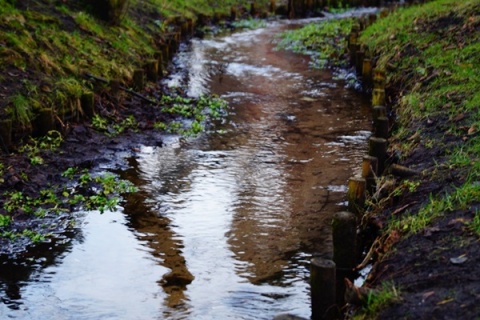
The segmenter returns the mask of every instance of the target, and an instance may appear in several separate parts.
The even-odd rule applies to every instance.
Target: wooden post
[[[376,185],[375,177],[377,176],[378,172],[378,159],[375,157],[367,155],[363,157],[362,164],[362,175],[361,175],[366,181],[366,192],[370,193],[371,195],[375,191]]]
[[[164,64],[164,66],[167,66],[168,62],[171,57],[170,58],[170,53],[168,44],[164,43],[161,46],[162,55]]]
[[[365,51],[361,49],[357,51],[356,56],[356,65],[355,63],[357,75],[361,76],[363,73],[363,66],[365,54]]]
[[[145,85],[144,82],[144,70],[142,69],[135,69],[133,75],[133,86],[135,90],[139,91],[143,90]]]
[[[353,177],[349,179],[348,186],[347,196],[348,204],[348,211],[355,213],[359,219],[360,219],[365,207],[366,193],[366,180],[361,177]]]
[[[109,84],[110,88],[110,92],[111,96],[115,99],[118,99],[120,94],[120,90],[121,84],[119,80],[110,80]]]
[[[355,44],[357,44],[358,34],[358,32],[352,30],[352,31],[349,35],[347,39],[348,43],[348,47],[350,51],[352,50],[351,46]]]
[[[369,86],[371,85],[372,81],[372,60],[368,58],[365,58],[363,61],[362,72],[362,76],[365,83]]]
[[[377,118],[374,122],[374,136],[377,137],[387,139],[389,135],[389,121],[387,117],[383,116]]]
[[[146,71],[147,79],[150,81],[156,82],[158,79],[159,67],[158,60],[156,59],[152,59],[147,62],[145,67]]]
[[[380,89],[384,89],[386,84],[386,80],[385,71],[381,69],[375,68],[373,72],[373,82],[374,88]]]
[[[54,121],[53,112],[52,108],[44,108],[40,110],[39,109],[37,116],[34,121],[34,132],[35,136],[44,136],[50,131],[54,129]]]
[[[237,8],[233,6],[232,5],[230,12],[230,19],[231,21],[235,21],[237,18]]]
[[[335,213],[332,223],[332,230],[334,253],[334,260],[336,267],[336,301],[339,306],[343,306],[345,302],[344,299],[345,285],[344,278],[348,278],[353,281],[353,270],[356,264],[356,245],[357,223],[357,219],[354,213],[344,211]]]
[[[371,156],[376,157],[378,160],[377,169],[378,167],[378,175],[384,174],[383,173],[385,167],[385,163],[387,156],[387,140],[383,138],[371,137],[369,139],[369,150],[368,154]]]
[[[91,119],[95,114],[95,106],[94,93],[92,92],[86,92],[82,94],[81,99],[81,105],[82,109],[87,117],[87,118]]]
[[[356,66],[356,59],[357,53],[360,49],[360,44],[356,43],[350,45],[350,62],[351,66]]]
[[[383,105],[378,105],[373,107],[372,116],[374,122],[380,117],[385,117],[387,116],[386,107],[382,106]]]
[[[257,13],[257,9],[256,4],[255,2],[252,2],[250,8],[250,14],[253,18]]]
[[[163,67],[164,63],[163,58],[163,52],[161,51],[156,51],[154,55],[155,58],[157,59],[158,63],[157,67],[158,71],[158,76],[161,78],[163,75]]]
[[[385,105],[385,89],[381,89],[375,88],[372,93],[372,106],[376,106]]]
[[[269,9],[270,13],[275,13],[276,7],[276,1],[274,0],[270,0],[270,5]]]
[[[311,298],[312,312],[311,320],[330,319],[334,319],[337,312],[335,304],[336,298],[335,283],[336,276],[335,263],[331,260],[316,257],[311,260],[310,271]]]

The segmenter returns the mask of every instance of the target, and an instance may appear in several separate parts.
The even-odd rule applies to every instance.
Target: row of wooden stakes
[[[391,125],[387,112],[385,88],[386,82],[386,75],[384,70],[373,66],[373,61],[368,49],[358,41],[361,30],[376,20],[378,15],[373,14],[360,18],[347,38],[350,63],[366,88],[371,89],[372,95],[372,119],[373,127],[372,134],[368,141],[368,153],[363,157],[361,175],[350,178],[348,182],[347,198],[348,202],[347,211],[338,212],[334,215],[332,223],[333,253],[333,259],[312,258],[310,268],[311,274],[310,278],[312,309],[312,320],[340,318],[342,308],[347,303],[361,303],[361,297],[354,295],[359,294],[359,288],[353,286],[352,282],[359,269],[364,266],[366,261],[359,263],[360,252],[363,248],[357,243],[358,227],[365,214],[365,205],[367,196],[373,196],[376,191],[378,178],[386,174],[403,177],[417,175],[416,171],[393,163],[389,163],[387,151]],[[389,14],[389,10],[381,10],[379,16],[383,17]],[[353,293],[353,297],[347,293]]]

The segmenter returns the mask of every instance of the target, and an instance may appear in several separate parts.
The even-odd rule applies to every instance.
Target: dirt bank
[[[376,260],[365,286],[377,290],[364,306],[357,309],[355,318],[400,319],[475,319],[480,316],[478,300],[480,296],[479,202],[478,137],[478,75],[480,28],[480,4],[475,1],[458,1],[441,0],[396,11],[362,32],[361,41],[371,49],[377,65],[387,72],[387,105],[392,126],[389,148],[390,156],[402,165],[416,170],[420,174],[406,178],[397,178],[394,186],[384,177],[379,180],[379,186],[384,187],[384,198],[379,201],[371,198],[368,228],[377,236],[372,249]]]

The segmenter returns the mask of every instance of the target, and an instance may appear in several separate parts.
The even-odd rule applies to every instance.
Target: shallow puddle
[[[195,40],[176,57],[178,71],[168,80],[170,85],[187,85],[189,95],[196,96],[206,93],[216,93],[230,102],[230,115],[215,130],[195,139],[185,139],[174,136],[166,137],[163,147],[141,146],[135,157],[128,159],[129,168],[121,174],[141,188],[138,194],[130,195],[121,211],[101,215],[97,212],[86,212],[79,233],[69,245],[49,260],[48,266],[30,269],[17,278],[2,277],[1,288],[15,293],[6,295],[0,313],[11,318],[39,319],[46,315],[53,319],[271,319],[282,312],[310,318],[309,277],[309,259],[315,254],[327,256],[331,254],[330,219],[335,212],[343,209],[347,180],[359,169],[370,127],[367,100],[340,81],[332,80],[331,72],[311,70],[306,57],[274,49],[275,35],[292,25],[276,22],[265,28],[202,40]]]

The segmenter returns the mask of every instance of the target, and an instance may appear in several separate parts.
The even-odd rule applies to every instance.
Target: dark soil
[[[414,214],[429,201],[430,196],[436,197],[451,191],[465,183],[468,174],[457,169],[453,169],[446,164],[447,153],[456,146],[468,144],[471,138],[463,128],[468,129],[468,124],[463,122],[463,117],[449,119],[445,116],[432,116],[423,123],[410,123],[407,129],[413,133],[421,129],[422,135],[421,139],[430,139],[437,142],[433,147],[427,148],[419,143],[401,164],[423,174],[407,179],[421,182],[415,192],[405,194],[392,200],[387,207],[372,217],[370,227],[378,231],[375,235],[381,237],[381,246],[376,250],[377,260],[366,282],[367,287],[380,288],[382,283],[392,283],[400,293],[398,299],[384,308],[376,318],[381,319],[480,319],[480,267],[480,246],[478,234],[474,233],[469,225],[479,209],[480,199],[463,210],[446,211],[420,232],[409,236],[403,236],[396,230],[389,234],[383,231],[387,222],[409,212]],[[475,30],[462,27],[464,20],[452,15],[437,19],[434,24],[424,25],[426,29],[446,37],[455,37],[454,43],[464,43],[465,39],[472,38]],[[391,94],[390,101],[397,101],[399,92],[409,89],[409,85],[420,81],[411,82],[405,69],[405,75],[398,78],[387,90]],[[414,49],[404,48],[403,54],[415,55]],[[455,134],[447,132],[453,126],[459,129]],[[395,150],[395,141],[390,141],[391,149]]]
[[[465,210],[447,212],[421,232],[407,237],[400,237],[397,233],[385,234],[384,247],[378,250],[382,258],[375,265],[367,281],[367,286],[375,287],[387,282],[393,283],[400,293],[400,299],[387,307],[379,315],[378,319],[476,319],[480,314],[480,307],[477,302],[480,297],[479,239],[468,226],[478,208],[473,206]],[[417,212],[421,204],[427,202],[430,195],[442,194],[461,184],[465,178],[462,173],[453,171],[446,167],[442,168],[442,158],[448,145],[429,149],[419,146],[403,165],[428,172],[421,178],[422,184],[415,192],[406,194],[375,217],[377,225],[383,226],[388,219],[396,218],[406,211]],[[436,126],[437,130],[430,130],[431,135],[439,134],[438,129],[442,126]],[[452,138],[450,144],[463,143]]]

